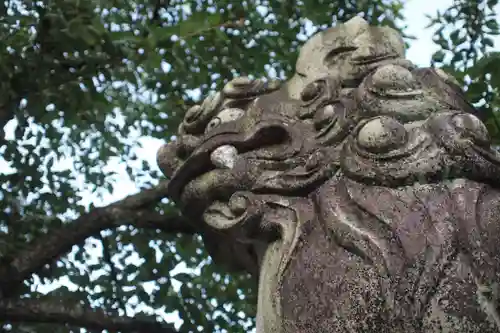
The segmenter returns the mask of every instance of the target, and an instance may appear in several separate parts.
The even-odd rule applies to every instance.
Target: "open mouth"
[[[169,193],[171,198],[175,201],[177,201],[186,185],[193,180],[215,169],[232,169],[238,157],[246,153],[255,152],[252,157],[254,159],[279,160],[290,154],[290,151],[293,147],[290,134],[285,126],[281,123],[272,124],[268,123],[257,125],[250,133],[220,133],[209,138],[192,153],[188,158],[174,174],[171,179],[169,185]],[[258,151],[265,151],[266,154],[259,155]]]

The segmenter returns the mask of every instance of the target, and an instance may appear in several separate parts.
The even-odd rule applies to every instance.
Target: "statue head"
[[[306,197],[326,180],[339,173],[360,181],[387,186],[396,186],[446,177],[496,178],[498,155],[489,146],[489,137],[484,124],[474,115],[475,109],[467,102],[455,81],[440,70],[416,68],[404,58],[404,43],[396,31],[387,27],[371,27],[358,16],[346,23],[319,33],[311,38],[301,50],[294,77],[284,84],[273,80],[268,81],[237,78],[228,83],[223,90],[188,110],[180,127],[177,140],[162,147],[158,154],[158,164],[170,179],[169,194],[186,216],[194,220],[202,220],[218,230],[224,216],[234,218],[242,199],[236,193],[274,194]],[[234,240],[252,236],[246,235],[235,235]]]

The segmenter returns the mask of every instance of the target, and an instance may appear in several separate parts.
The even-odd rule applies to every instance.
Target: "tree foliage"
[[[0,165],[0,317],[4,331],[27,332],[77,332],[82,326],[89,331],[238,332],[250,331],[254,324],[255,281],[244,275],[231,274],[216,265],[206,253],[194,226],[185,221],[165,198],[166,179],[162,179],[152,158],[159,142],[173,139],[178,124],[186,109],[210,91],[219,89],[234,76],[245,75],[287,78],[292,72],[298,49],[312,33],[361,14],[372,24],[390,25],[405,33],[403,13],[405,2],[397,0],[208,1],[128,0],[8,0],[0,2],[0,152],[2,160]],[[433,64],[451,72],[464,86],[471,100],[480,108],[495,138],[500,139],[498,112],[500,77],[494,69],[500,67],[500,53],[494,51],[494,37],[500,32],[496,18],[497,0],[456,0],[450,8],[429,18],[430,27],[435,30],[435,43],[441,48],[433,55]],[[136,191],[125,198],[121,192],[123,181],[133,182]],[[112,193],[124,199],[108,204],[104,200]],[[183,323],[175,327],[170,323],[176,315]]]

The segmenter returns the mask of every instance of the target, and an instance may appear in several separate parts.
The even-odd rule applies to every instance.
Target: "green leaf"
[[[67,30],[71,37],[78,37],[79,33],[83,30],[86,28],[85,27],[83,23],[79,17],[76,18],[68,22]]]
[[[450,34],[450,38],[452,42],[454,45],[458,45],[460,30],[456,30],[454,31]]]
[[[217,28],[222,24],[222,17],[220,13],[209,14],[201,12],[195,12],[186,19],[177,24],[177,25],[166,28],[158,29],[154,29],[153,32],[157,40],[161,41],[174,35],[182,39],[189,37],[192,37],[196,35],[202,34],[212,29]]]
[[[485,26],[490,29],[494,32],[495,32],[499,30],[499,26],[497,20],[495,19],[491,19],[485,22]]]
[[[445,54],[443,51],[439,51],[435,52],[432,56],[432,60],[435,62],[442,62],[444,60]]]
[[[492,47],[494,46],[494,42],[493,39],[486,37],[483,41],[484,45]]]

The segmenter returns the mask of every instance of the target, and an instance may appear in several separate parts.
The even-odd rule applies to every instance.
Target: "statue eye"
[[[206,133],[212,130],[221,124],[222,121],[221,120],[219,117],[213,117],[209,123],[208,123],[206,127],[205,132]]]

